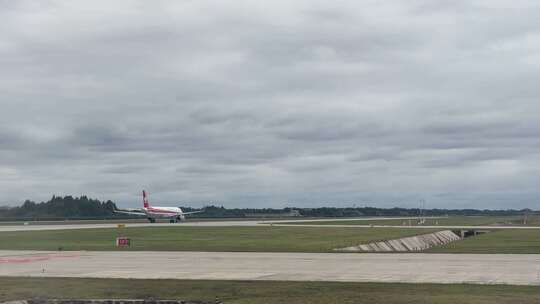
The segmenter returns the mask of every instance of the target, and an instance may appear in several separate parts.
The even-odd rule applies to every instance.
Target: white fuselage
[[[151,206],[147,207],[142,208],[149,218],[176,218],[183,219],[184,217],[183,213],[181,209],[182,208],[174,207],[158,207]]]

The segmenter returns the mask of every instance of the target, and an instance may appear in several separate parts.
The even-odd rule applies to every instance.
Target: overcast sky
[[[24,199],[47,200],[53,195],[86,195],[103,200],[111,199],[123,206],[140,206],[140,190],[149,190],[151,202],[199,207],[211,202],[229,207],[344,206],[417,207],[423,198],[429,207],[456,208],[540,208],[540,1],[429,1],[200,1],[0,1],[0,205],[19,205]]]

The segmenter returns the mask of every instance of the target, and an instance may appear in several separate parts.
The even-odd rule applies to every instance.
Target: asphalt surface
[[[421,226],[383,225],[360,225],[340,224],[322,225],[312,224],[312,222],[345,221],[350,221],[352,220],[359,221],[393,219],[417,219],[412,217],[392,218],[382,218],[362,218],[330,219],[312,219],[300,220],[296,219],[278,220],[253,220],[209,221],[191,221],[175,223],[83,223],[71,224],[67,222],[44,224],[34,224],[30,221],[28,225],[14,224],[0,225],[0,232],[21,231],[52,230],[85,229],[112,228],[116,228],[118,224],[122,224],[128,227],[175,227],[179,226],[200,227],[248,227],[268,225],[295,227],[313,227],[356,228],[372,228],[370,227],[383,228],[418,229],[516,229],[540,229],[540,226],[464,226],[453,225]],[[299,223],[308,222],[310,224],[286,224],[292,222]]]
[[[0,232],[17,231],[54,230],[81,229],[112,228],[116,228],[118,224],[122,224],[128,227],[169,227],[182,226],[219,227],[239,227],[267,225],[287,225],[283,223],[298,222],[296,223],[309,222],[347,221],[354,220],[363,221],[370,220],[401,219],[417,219],[412,217],[392,218],[368,217],[364,218],[323,219],[305,219],[269,220],[234,220],[212,221],[188,221],[176,223],[113,223],[115,222],[97,223],[94,222],[90,223],[70,223],[69,221],[61,222],[36,223],[30,222],[26,225],[19,223],[8,223],[4,225],[0,225]],[[342,225],[355,227],[358,225]],[[310,227],[315,225],[306,225]],[[289,226],[297,226],[296,224]]]
[[[58,224],[36,225],[28,224],[30,225],[10,225],[0,226],[0,232],[21,231],[53,230],[89,229],[111,228],[115,228],[120,224],[125,225],[125,227],[166,227],[189,226],[254,226],[258,225],[258,222],[248,221],[225,221],[221,222],[202,222],[170,223],[122,223],[76,224]]]
[[[174,279],[243,280],[318,281],[357,282],[456,283],[531,285],[540,285],[540,255],[452,254],[365,254],[299,253],[243,253],[221,252],[56,252],[34,251],[0,251],[0,276],[64,277],[103,278]]]

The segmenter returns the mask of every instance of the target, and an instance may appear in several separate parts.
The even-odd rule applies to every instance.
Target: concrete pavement
[[[92,229],[115,228],[120,224],[125,225],[125,227],[167,227],[190,226],[232,226],[257,226],[259,222],[249,221],[222,221],[218,222],[198,222],[176,223],[111,223],[75,224],[58,224],[36,225],[31,224],[27,225],[0,226],[0,232],[26,231],[49,230],[60,230],[83,229]]]
[[[506,284],[521,285],[540,285],[540,255],[452,254],[374,254],[290,253],[242,253],[220,252],[56,252],[34,251],[0,251],[0,276],[61,277],[163,279],[257,280],[379,282],[440,283]]]
[[[176,223],[120,223],[128,227],[179,227],[183,226],[194,227],[249,227],[269,225],[288,227],[306,227],[351,228],[389,228],[412,229],[439,229],[443,230],[450,229],[484,229],[488,230],[499,229],[540,229],[540,226],[486,226],[460,226],[456,225],[418,226],[382,225],[361,225],[339,224],[322,225],[312,224],[312,222],[345,221],[361,221],[374,220],[397,219],[417,219],[408,217],[394,218],[367,217],[364,218],[326,219],[298,219],[276,220],[242,220],[220,221],[192,221]],[[23,231],[50,230],[87,229],[112,228],[116,228],[118,223],[82,223],[72,224],[68,223],[34,224],[30,221],[29,225],[0,225],[0,232]],[[301,224],[305,222],[310,222],[307,224]],[[293,222],[297,224],[287,224]]]

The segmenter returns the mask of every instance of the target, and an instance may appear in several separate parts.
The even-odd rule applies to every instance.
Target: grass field
[[[473,237],[468,238],[439,247],[435,247],[428,250],[425,252],[442,253],[503,253],[526,254],[540,253],[540,230],[519,230],[503,229],[501,230],[495,230],[489,233],[483,234]]]
[[[372,228],[366,229],[322,227],[289,227],[263,226],[261,227],[155,227],[112,229],[94,229],[4,232],[0,233],[0,249],[57,250],[60,246],[64,250],[160,250],[183,251],[253,251],[276,252],[328,252],[335,248],[351,246],[373,241],[415,235],[432,231],[424,229]],[[115,238],[120,235],[130,237],[133,245],[127,249],[118,249],[115,245]]]
[[[421,303],[440,304],[490,304],[494,303],[505,304],[525,304],[540,303],[540,288],[532,286],[476,285],[409,284],[351,283],[309,282],[231,281],[150,280],[106,279],[38,278],[0,278],[0,301],[33,298],[152,298],[215,301],[216,297],[227,304],[272,304],[277,303],[300,304],[310,303],[317,304],[343,304],[356,303],[383,304]]]
[[[369,228],[308,227],[274,226],[246,227],[193,227],[138,227],[118,229],[87,229],[4,232],[0,233],[0,249],[53,250],[115,250],[199,251],[304,252],[331,252],[335,249],[377,241],[428,233],[436,230],[431,229]],[[508,253],[525,254],[540,253],[540,231],[532,230],[500,229],[484,234],[451,243],[441,247],[435,247],[425,251],[436,253]],[[133,243],[130,248],[115,248],[115,238],[120,235],[130,237]]]
[[[423,226],[464,226],[487,225],[510,226],[523,226],[523,216],[506,216],[502,217],[490,216],[463,216],[461,217],[427,218]],[[336,221],[324,221],[288,222],[285,224],[302,224],[325,225],[380,225],[403,226],[419,226],[418,220],[390,219],[384,220],[358,220]],[[540,226],[540,216],[528,217],[527,226]]]

